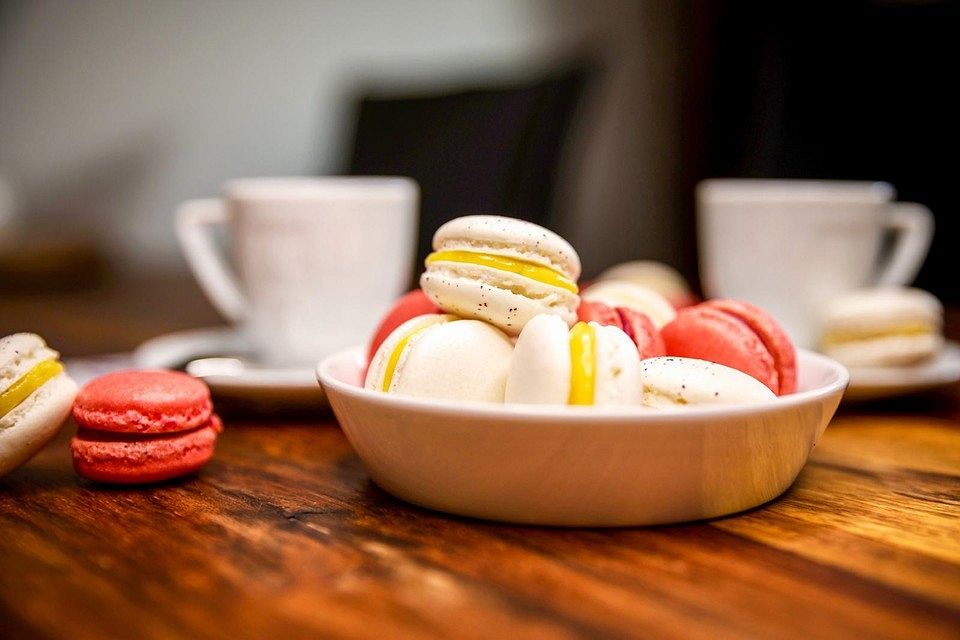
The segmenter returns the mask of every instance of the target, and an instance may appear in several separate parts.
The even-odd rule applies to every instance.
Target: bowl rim
[[[736,415],[753,415],[785,410],[815,402],[820,402],[831,395],[844,392],[849,383],[849,373],[843,365],[827,356],[807,350],[798,350],[798,361],[811,361],[828,370],[835,379],[828,384],[808,390],[757,402],[697,406],[674,410],[655,409],[637,405],[583,406],[518,404],[501,404],[478,401],[463,401],[440,399],[427,399],[376,392],[338,379],[331,372],[332,363],[349,358],[361,362],[366,349],[362,344],[333,353],[319,362],[316,368],[317,380],[329,397],[329,389],[362,402],[371,403],[397,410],[442,415],[469,413],[478,418],[487,417],[501,419],[517,418],[538,420],[582,420],[619,422],[626,420],[642,423],[667,421],[686,422],[693,416],[698,419]]]

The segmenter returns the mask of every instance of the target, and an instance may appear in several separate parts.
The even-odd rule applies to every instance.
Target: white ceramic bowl
[[[420,400],[362,389],[363,349],[353,348],[331,356],[320,363],[316,374],[345,433],[377,485],[401,499],[436,510],[473,517],[522,523],[570,526],[625,526],[658,524],[716,517],[750,508],[777,497],[791,485],[836,410],[848,381],[847,370],[827,357],[803,350],[799,354],[799,392],[762,403],[695,408],[668,413],[637,407],[600,408],[486,404]]]

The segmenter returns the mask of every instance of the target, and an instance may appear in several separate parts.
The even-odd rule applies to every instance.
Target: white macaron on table
[[[775,498],[792,484],[836,409],[849,380],[845,368],[830,359],[805,350],[799,353],[799,385],[797,393],[760,402],[694,407],[679,411],[657,411],[639,406],[588,407],[505,404],[422,399],[364,389],[365,349],[358,347],[334,354],[319,363],[316,374],[346,435],[375,482],[394,496],[421,506],[465,516],[520,523],[565,526],[627,526],[661,524],[709,518],[745,510]]]

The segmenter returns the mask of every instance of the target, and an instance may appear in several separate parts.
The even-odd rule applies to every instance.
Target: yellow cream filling
[[[4,416],[14,409],[35,391],[48,381],[63,371],[63,365],[57,360],[44,360],[34,366],[8,388],[0,394],[0,417]]]
[[[426,259],[427,265],[438,261],[473,264],[484,266],[516,274],[553,286],[559,287],[574,293],[578,293],[578,288],[575,282],[554,269],[516,258],[484,253],[458,250],[454,251],[440,251],[432,253]]]
[[[585,322],[578,322],[571,330],[569,335],[571,364],[571,378],[568,405],[593,405],[595,397],[596,369],[596,336],[594,328]]]
[[[823,339],[823,344],[827,346],[862,340],[866,340],[883,337],[904,336],[918,336],[933,333],[934,329],[929,325],[916,323],[862,331],[836,331],[828,332]]]
[[[438,324],[442,324],[452,320],[444,320],[440,322],[431,322],[412,330],[401,338],[393,348],[387,361],[381,388],[383,392],[388,392],[392,382],[396,368],[402,353],[412,338],[429,328]]]

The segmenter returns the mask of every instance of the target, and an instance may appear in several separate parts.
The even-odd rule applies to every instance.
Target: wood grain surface
[[[783,497],[751,512],[707,522],[639,529],[575,530],[511,526],[446,516],[398,502],[372,484],[335,424],[227,423],[215,460],[199,474],[181,481],[140,489],[110,489],[78,480],[71,470],[66,434],[26,466],[0,482],[0,635],[85,638],[256,637],[784,637],[956,638],[960,632],[960,482],[960,431],[952,419],[845,415],[836,418],[795,484]]]
[[[511,526],[444,515],[399,502],[375,487],[329,414],[301,423],[258,420],[247,415],[229,416],[214,461],[199,473],[183,480],[142,488],[108,488],[79,480],[71,469],[68,446],[73,425],[26,466],[0,480],[0,637],[85,638],[635,638],[960,638],[960,386],[929,396],[841,408],[794,485],[780,498],[749,512],[710,521],[649,528],[601,530]],[[118,349],[158,321],[121,316],[131,323],[114,344]],[[68,325],[63,335],[82,338],[78,351],[95,348],[110,337],[94,338],[78,325]]]

